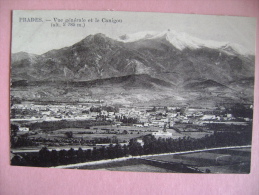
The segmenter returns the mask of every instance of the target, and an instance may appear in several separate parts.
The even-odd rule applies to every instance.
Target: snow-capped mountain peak
[[[121,36],[116,40],[123,42],[133,42],[143,39],[148,39],[152,38],[150,39],[154,38],[155,35],[159,33],[155,31],[142,31],[144,32],[139,32],[131,34],[126,34]]]
[[[159,32],[153,31],[147,31],[124,35],[120,36],[117,40],[125,43],[130,42],[135,42],[141,40],[155,39],[158,38],[165,37],[168,42],[169,42],[175,47],[180,50],[182,50],[186,48],[193,49],[197,49],[206,47],[209,48],[213,49],[217,49],[221,51],[230,55],[242,54],[243,55],[250,55],[255,53],[251,51],[238,44],[234,43],[222,42],[211,40],[205,40],[189,35],[186,33],[180,33],[173,30],[168,30],[166,31]]]

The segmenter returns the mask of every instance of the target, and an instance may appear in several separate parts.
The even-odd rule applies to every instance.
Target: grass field
[[[39,146],[30,146],[17,148],[21,150],[24,149],[30,149],[35,148],[40,149],[45,146],[49,148],[62,147],[69,148],[77,147],[82,146],[80,147],[86,146],[86,144],[80,145],[80,140],[82,139],[86,141],[96,140],[100,140],[106,138],[116,140],[120,143],[124,144],[133,138],[142,138],[143,136],[151,134],[153,132],[161,130],[161,128],[157,127],[146,127],[124,126],[119,126],[105,125],[107,126],[101,125],[103,126],[93,126],[89,128],[64,128],[56,130],[37,130],[26,132],[18,132],[19,137],[27,134],[28,139],[44,140],[46,141],[38,141]],[[171,138],[176,139],[181,138],[186,136],[190,136],[192,138],[200,138],[211,133],[207,132],[178,132],[173,129],[167,129],[168,132],[173,133]],[[68,138],[66,134],[68,132],[73,132],[72,139],[78,141],[66,141]],[[97,141],[98,145],[103,142]],[[182,125],[183,128],[186,125]],[[107,143],[106,141],[102,143]]]
[[[211,151],[203,152],[199,152],[186,154],[176,155],[169,155],[149,157],[146,159],[150,159],[162,161],[178,163],[182,163],[188,165],[194,166],[202,170],[211,169],[209,170],[213,173],[249,173],[250,167],[250,162],[251,148],[243,148],[239,149],[228,149]]]
[[[98,169],[101,170],[117,171],[121,171],[138,172],[154,172],[167,173],[171,172],[171,173],[174,171],[162,168],[149,165],[145,164],[140,164],[138,165],[132,165],[120,167],[116,167],[104,169]]]
[[[103,130],[86,129],[78,128],[64,128],[66,129],[52,130],[54,131],[43,132],[41,131],[36,134],[29,135],[29,137],[33,138],[37,138],[41,137],[50,139],[59,138],[66,138],[68,137],[64,134],[67,132],[73,132],[73,138],[82,138],[90,140],[96,138],[110,138],[115,136],[119,139],[128,141],[130,139],[138,137],[145,135],[150,134],[150,132],[141,132],[135,131],[128,134],[124,134],[123,135],[122,130],[114,132],[107,133],[107,131]]]
[[[163,166],[163,163],[159,165],[151,161],[147,161],[143,159],[151,159],[156,161],[170,162],[174,164],[183,164],[191,167],[195,167],[204,172],[208,170],[212,173],[239,173],[244,174],[250,172],[250,156],[242,156],[242,154],[250,153],[251,148],[242,148],[240,149],[224,149],[212,151],[200,152],[192,153],[177,155],[170,155],[156,156],[148,157],[140,159],[131,159],[123,161],[112,162],[103,164],[93,165],[89,165],[81,167],[76,167],[79,169],[109,170],[110,171],[121,171],[144,172],[152,172],[171,173],[175,173],[177,169],[175,169],[168,167],[167,168]]]
[[[130,160],[120,161],[116,161],[109,163],[94,165],[88,165],[80,167],[77,167],[77,169],[81,169],[100,170],[119,171],[140,172],[157,172],[166,173],[170,172],[170,173],[174,172],[174,171],[164,168],[153,166],[148,164],[147,165],[145,161],[138,159],[128,159]]]

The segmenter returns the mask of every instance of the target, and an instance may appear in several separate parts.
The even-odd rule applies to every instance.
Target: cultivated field
[[[178,165],[182,164],[189,167],[193,167],[198,169],[203,172],[210,171],[210,173],[250,173],[250,160],[251,148],[242,148],[240,149],[220,149],[209,151],[184,154],[173,155],[161,155],[149,157],[145,157],[140,159],[131,159],[123,161],[116,161],[102,164],[92,165],[86,165],[81,167],[77,167],[77,169],[89,169],[100,170],[121,171],[144,172],[157,172],[170,173],[177,172],[177,170],[181,171]],[[163,161],[167,164],[163,168]],[[170,162],[172,167],[170,169]]]
[[[149,157],[145,159],[149,159],[175,163],[182,163],[186,165],[194,166],[201,170],[204,170],[208,169],[213,173],[249,173],[250,171],[250,162],[251,148],[242,148],[240,149],[227,149],[211,151],[185,154],[177,155],[169,155]]]
[[[104,169],[98,169],[101,170],[117,171],[121,171],[138,172],[153,172],[166,173],[170,173],[168,172],[172,173],[173,171],[168,169],[157,167],[150,165],[144,164],[141,164],[137,165],[132,165],[120,167],[116,167]]]

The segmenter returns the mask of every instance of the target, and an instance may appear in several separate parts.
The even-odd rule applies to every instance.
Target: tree
[[[11,165],[24,166],[28,165],[27,164],[26,160],[21,156],[16,154],[11,160]]]
[[[124,134],[128,134],[128,132],[129,131],[125,130],[121,133]]]
[[[75,150],[72,148],[69,149],[71,150],[68,150],[67,154],[69,163],[76,163],[77,156]]]
[[[16,136],[17,136],[17,131],[18,133],[19,129],[18,125],[13,124],[12,123],[10,128],[11,130],[11,137]]]
[[[127,145],[125,143],[122,148],[123,150],[123,156],[127,156],[129,154],[129,150]]]
[[[77,160],[78,162],[82,162],[85,161],[85,156],[84,152],[80,146],[79,149],[77,151]]]
[[[53,149],[50,154],[50,159],[53,167],[54,166],[58,166],[59,164],[59,153],[55,150]]]
[[[86,160],[90,160],[92,157],[92,151],[93,150],[89,149],[83,153],[85,153],[85,156]]]
[[[64,134],[68,137],[66,138],[73,138],[73,132],[71,131],[67,132]]]
[[[17,125],[11,124],[11,135],[10,140],[11,138],[10,143],[11,141],[11,147],[16,147],[17,145],[18,140],[17,133],[19,129],[19,127]]]
[[[129,143],[129,153],[134,156],[135,154],[135,156],[138,155],[142,155],[143,153],[143,149],[140,143],[137,142],[137,139],[133,138],[135,139],[131,139]]]
[[[144,144],[143,148],[143,152],[146,154],[150,154],[155,152],[155,148],[156,138],[152,135],[147,135],[149,136],[144,136],[143,139]]]
[[[63,149],[63,151],[62,149],[59,153],[60,164],[66,164],[67,162],[68,156],[67,155],[67,151]]]
[[[45,167],[46,166],[51,166],[51,160],[50,151],[46,148],[48,147],[43,147],[39,152],[39,160],[41,165]]]

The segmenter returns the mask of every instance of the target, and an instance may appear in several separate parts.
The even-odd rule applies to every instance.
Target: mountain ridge
[[[175,90],[179,91],[190,90],[197,90],[203,93],[205,88],[224,92],[228,92],[230,96],[236,95],[235,90],[244,92],[243,85],[233,84],[234,91],[225,88],[232,83],[236,83],[240,80],[254,77],[254,56],[250,56],[242,55],[237,52],[233,52],[228,45],[220,49],[203,47],[197,48],[192,48],[186,47],[181,50],[172,44],[168,39],[167,34],[161,34],[155,37],[151,35],[146,36],[142,39],[131,42],[121,41],[115,40],[99,33],[100,34],[90,35],[78,42],[68,47],[52,50],[41,55],[33,56],[23,54],[20,60],[16,58],[12,65],[12,81],[15,82],[20,80],[28,83],[38,81],[64,82],[65,83],[99,81],[98,87],[104,89],[106,83],[103,81],[109,82],[109,89],[113,85],[119,88],[116,92],[120,93],[121,89],[124,94],[126,89],[137,94],[143,98],[144,91],[148,90],[147,94],[151,94],[152,90],[161,98],[158,92],[162,90],[168,90],[164,94],[163,98],[175,97],[182,98],[177,96]],[[223,53],[222,49],[229,50]],[[145,96],[145,100],[150,98]],[[117,80],[113,78],[122,78]],[[139,89],[143,89],[142,93]]]
[[[138,41],[142,39],[155,39],[160,37],[164,37],[173,45],[180,50],[182,50],[186,48],[193,49],[198,49],[204,47],[217,49],[221,49],[222,52],[226,52],[227,54],[236,55],[234,54],[249,55],[254,55],[254,52],[251,51],[240,45],[236,43],[232,43],[220,41],[208,40],[201,39],[187,34],[185,33],[180,33],[173,30],[168,29],[167,31],[159,32],[154,31],[140,32],[129,35],[124,34],[126,35],[121,36],[117,39],[115,40],[121,41],[125,43],[128,42],[134,42]],[[229,51],[223,48],[231,48],[232,50],[233,51]]]

